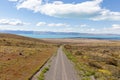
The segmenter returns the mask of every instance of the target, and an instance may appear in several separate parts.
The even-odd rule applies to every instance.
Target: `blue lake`
[[[114,40],[120,40],[120,35],[101,35],[87,34],[80,34],[76,35],[68,34],[62,35],[64,34],[19,34],[17,35],[27,36],[25,37],[39,38],[82,38],[95,39],[101,39]]]

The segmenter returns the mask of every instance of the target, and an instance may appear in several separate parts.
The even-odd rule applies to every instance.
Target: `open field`
[[[75,64],[75,66],[81,79],[82,80],[120,80],[120,41],[102,41],[88,40],[87,43],[84,39],[84,41],[79,41],[79,43],[77,44],[72,44],[74,43],[70,44],[70,43],[65,45],[64,48],[64,52],[65,50],[66,54],[70,60],[71,59]]]
[[[64,51],[70,60],[71,60],[75,63],[75,67],[77,70],[80,77],[80,80],[120,80],[120,41],[106,40],[89,39],[43,39],[43,40],[54,43],[64,44]]]
[[[8,34],[0,34],[0,80],[28,80],[40,67],[44,64],[46,60],[50,58],[56,51],[57,50],[57,46],[54,44],[49,43],[42,40],[30,38],[14,35]]]
[[[75,64],[75,68],[76,68],[81,79],[82,80],[119,80],[120,78],[120,41],[99,40],[91,39],[44,39],[40,40],[38,39],[30,38],[19,36],[7,34],[0,34],[0,80],[27,80],[44,64],[46,60],[48,60],[55,52],[56,54],[57,48],[58,48],[56,44],[64,44],[64,51],[69,59],[73,61]]]
[[[99,44],[104,43],[109,43],[107,44],[111,43],[115,43],[120,41],[115,41],[105,40],[91,39],[84,39],[80,38],[82,39],[78,38],[65,38],[61,39],[41,39],[47,42],[55,43],[60,44],[81,44],[94,43],[101,43]]]

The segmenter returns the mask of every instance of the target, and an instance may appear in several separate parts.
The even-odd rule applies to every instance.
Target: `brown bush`
[[[108,57],[106,60],[106,64],[115,65],[113,66],[118,66],[118,63],[116,59]]]
[[[102,68],[102,64],[101,66],[98,62],[92,61],[88,62],[88,64],[92,67],[94,67],[100,69]]]
[[[81,51],[77,51],[76,50],[75,55],[83,55],[83,52]]]
[[[71,49],[71,46],[69,45],[65,45],[66,50],[67,49]]]

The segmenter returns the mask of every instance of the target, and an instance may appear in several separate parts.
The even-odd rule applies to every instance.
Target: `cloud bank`
[[[6,25],[17,26],[21,26],[29,24],[21,21],[22,20],[16,19],[0,19],[0,25]]]
[[[75,18],[86,19],[98,21],[99,20],[120,20],[120,12],[117,12],[111,11],[107,9],[105,9],[100,6],[103,1],[104,0],[95,0],[87,1],[80,3],[75,3],[77,4],[71,3],[65,3],[61,1],[54,1],[51,3],[46,3],[42,0],[8,0],[11,1],[16,1],[17,3],[16,7],[18,8],[16,9],[23,9],[21,8],[31,10],[35,12],[40,12],[38,13],[44,14],[50,16],[62,18]]]

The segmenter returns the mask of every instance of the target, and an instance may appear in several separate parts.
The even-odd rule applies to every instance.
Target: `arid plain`
[[[79,76],[80,80],[119,80],[120,78],[120,41],[111,40],[107,40],[87,39],[43,39],[37,39],[24,37],[15,35],[7,34],[0,34],[0,80],[28,80],[35,72],[39,70],[48,59],[57,52],[58,47],[61,45],[63,46],[63,50],[66,55],[71,62],[73,62],[75,68]]]

